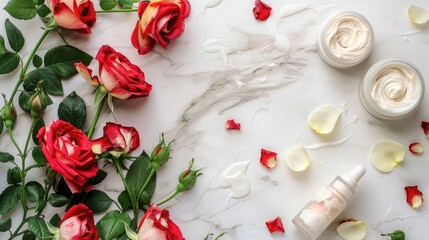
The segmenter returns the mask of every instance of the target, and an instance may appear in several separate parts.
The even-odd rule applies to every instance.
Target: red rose
[[[123,153],[126,154],[134,150],[139,147],[140,143],[139,136],[137,130],[133,127],[126,127],[110,122],[109,121],[103,129],[104,133],[104,136],[92,141],[92,151],[97,154],[101,154],[102,152],[109,151],[113,155],[118,156]]]
[[[53,170],[61,174],[72,192],[79,192],[83,191],[88,192],[93,187],[90,179],[94,177],[98,171],[97,164],[95,160],[95,156],[91,150],[91,143],[87,136],[81,131],[69,123],[61,120],[58,120],[40,129],[37,136],[40,142],[42,150],[47,159],[48,162]]]
[[[99,61],[99,77],[92,77],[92,70],[87,67],[82,63],[76,63],[75,67],[82,76],[94,86],[102,85],[112,96],[121,99],[144,97],[148,96],[152,88],[150,84],[145,81],[145,76],[139,67],[133,64],[123,55],[107,45],[103,45],[100,49],[95,58]]]
[[[62,219],[60,223],[59,234],[59,239],[66,240],[98,240],[98,233],[94,225],[93,212],[85,205],[80,203],[80,204],[74,206],[69,209],[65,214]]]
[[[78,32],[87,34],[91,33],[90,26],[91,28],[96,21],[96,13],[93,4],[90,0],[48,0],[48,4],[53,14],[56,24],[61,27],[74,30]]]
[[[162,209],[155,205],[151,205],[143,217],[139,225],[138,230],[138,240],[184,240],[181,232],[178,226],[169,218],[169,214],[168,210]]]
[[[165,49],[171,40],[179,37],[185,28],[184,20],[189,16],[191,8],[188,0],[152,0],[151,2],[145,1],[140,2],[138,10],[139,19],[133,32],[131,40],[133,45],[141,55],[148,53],[154,46],[155,42],[156,42]]]

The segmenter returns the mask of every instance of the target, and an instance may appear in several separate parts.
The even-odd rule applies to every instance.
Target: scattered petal
[[[227,120],[225,124],[225,128],[228,130],[240,130],[241,128],[241,127],[240,123],[236,123],[235,120],[231,119],[229,120]]]
[[[342,112],[341,110],[332,105],[328,104],[325,104],[320,106],[311,112],[307,120],[309,125],[316,133],[321,134],[327,134],[331,132],[334,128]]]
[[[409,144],[409,150],[412,154],[419,155],[423,153],[424,151],[424,147],[421,143],[417,142],[416,142]]]
[[[376,144],[373,148],[371,153],[370,160],[373,166],[378,170],[382,172],[391,172],[399,163],[403,161],[405,153],[404,147],[399,143],[394,141],[386,140]]]
[[[308,154],[304,147],[298,146],[293,146],[287,150],[285,154],[285,160],[290,169],[297,172],[306,170],[309,167],[310,163],[310,159]]]
[[[422,127],[427,138],[429,138],[429,122],[425,121],[422,121],[421,126]]]
[[[423,203],[423,193],[418,190],[418,186],[406,186],[405,189],[407,197],[407,201],[409,205],[413,208],[419,208]]]
[[[277,153],[268,150],[262,149],[261,148],[261,152],[260,163],[269,169],[270,169],[276,166],[277,162],[276,156],[277,158]]]
[[[338,233],[340,237],[346,240],[361,240],[365,238],[366,234],[366,226],[364,222],[360,221],[345,221],[340,224],[337,229],[337,233]]]
[[[267,227],[270,232],[270,233],[279,232],[283,233],[285,232],[283,224],[281,219],[279,218],[281,217],[278,217],[270,221],[267,221],[266,224]]]
[[[412,23],[414,24],[421,25],[425,25],[429,20],[429,12],[428,12],[424,9],[414,5],[411,5],[408,10],[409,17]]]
[[[255,3],[255,7],[253,8],[253,12],[256,19],[261,21],[265,21],[270,15],[272,8],[260,0],[256,0]]]

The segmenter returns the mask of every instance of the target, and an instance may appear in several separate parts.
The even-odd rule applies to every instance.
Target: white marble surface
[[[136,14],[99,14],[92,34],[87,36],[71,33],[66,36],[70,43],[94,55],[102,44],[108,44],[125,55],[145,72],[146,78],[154,87],[149,98],[116,102],[116,118],[119,123],[137,127],[141,138],[141,149],[150,150],[157,142],[161,132],[165,132],[168,140],[174,139],[172,159],[158,174],[158,185],[153,199],[156,203],[174,191],[179,169],[185,169],[190,159],[195,156],[197,168],[203,167],[203,175],[192,190],[181,195],[167,205],[173,219],[180,227],[186,239],[193,240],[203,239],[209,233],[225,232],[223,239],[249,240],[274,239],[305,239],[290,221],[321,187],[359,163],[367,167],[367,173],[359,185],[358,191],[341,218],[352,218],[366,222],[368,239],[383,239],[379,233],[401,229],[406,232],[407,239],[422,240],[427,238],[428,207],[426,203],[418,210],[411,209],[405,201],[404,186],[417,184],[423,193],[429,196],[428,163],[427,152],[417,157],[407,151],[404,162],[391,173],[383,174],[372,167],[368,160],[371,147],[380,140],[394,140],[407,147],[413,141],[419,141],[429,150],[429,143],[419,126],[422,120],[429,120],[429,103],[426,96],[418,112],[405,120],[395,121],[378,120],[366,112],[359,99],[358,85],[366,70],[378,60],[390,57],[400,57],[413,62],[428,80],[427,54],[429,50],[429,29],[407,36],[402,34],[413,31],[406,16],[408,6],[415,3],[429,10],[429,1],[386,0],[338,1],[309,1],[321,6],[331,5],[325,12],[309,10],[287,18],[281,18],[281,7],[292,4],[302,4],[302,1],[265,0],[273,9],[272,14],[266,22],[257,22],[252,15],[253,1],[223,0],[215,7],[204,9],[204,1],[190,0],[193,9],[184,33],[165,50],[157,46],[150,54],[141,57],[131,46],[130,37],[137,18]],[[320,23],[330,14],[344,9],[356,11],[367,17],[375,31],[375,43],[373,53],[365,62],[354,68],[343,70],[334,69],[323,62],[315,50],[316,31]],[[307,125],[306,118],[313,109],[326,102],[341,108],[345,104],[348,110],[341,118],[336,134],[330,138],[318,138]],[[247,197],[229,200],[229,189],[219,188],[218,177],[232,162],[251,161],[246,172],[251,185],[251,193]],[[290,171],[283,159],[284,151],[293,144],[309,145],[339,141],[350,135],[344,143],[309,151],[312,166],[305,172],[300,174]],[[76,90],[91,106],[93,97],[91,88],[80,76],[64,81],[66,94]],[[13,20],[25,33],[27,43],[23,53],[27,54],[42,31],[34,22]],[[260,148],[277,152],[279,162],[274,169],[268,170],[259,163]],[[281,216],[287,234],[269,234],[264,222]],[[99,188],[111,191],[113,197],[116,193],[119,179],[113,169],[107,168],[109,179]],[[275,47],[275,36],[284,35],[290,39],[290,51],[284,54]],[[1,92],[10,93],[17,73],[1,77]],[[225,131],[224,122],[232,117],[243,125],[241,131]],[[48,41],[41,46],[42,52],[60,43],[59,37],[52,33]],[[323,240],[341,239],[335,231],[328,230],[319,238]],[[56,118],[56,105],[48,107],[45,122]],[[106,108],[99,123],[115,120]],[[2,150],[12,146],[1,136],[0,145]],[[3,10],[0,14],[0,22],[9,17]],[[24,128],[28,123],[21,121],[15,128]],[[8,169],[0,164],[0,170],[3,174]],[[101,126],[93,136],[101,136]],[[96,111],[90,107],[91,114]]]

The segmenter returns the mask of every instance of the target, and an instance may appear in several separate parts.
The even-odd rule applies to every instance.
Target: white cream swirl
[[[391,64],[393,65],[388,65],[381,69],[374,79],[371,85],[371,97],[378,106],[383,109],[394,112],[402,112],[414,107],[420,102],[421,87],[422,89],[421,82],[419,75],[411,68],[407,65],[401,64]]]
[[[328,45],[330,50],[333,55],[344,60],[357,61],[367,56],[371,50],[372,46],[372,31],[367,22],[357,15],[353,14],[344,14],[332,20],[331,24],[327,27],[325,37],[326,42]]]

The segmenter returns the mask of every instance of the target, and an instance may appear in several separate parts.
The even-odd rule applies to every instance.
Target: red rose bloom
[[[61,221],[59,231],[60,239],[65,240],[98,240],[98,234],[97,230],[94,224],[93,213],[86,205],[79,203],[81,204],[76,205],[72,207],[66,212]]]
[[[149,2],[145,1],[140,2],[138,10],[139,19],[133,32],[131,40],[133,45],[141,55],[148,53],[154,46],[155,42],[164,48],[169,44],[171,39],[175,39],[181,35],[185,28],[184,20],[189,16],[191,8],[188,0],[153,0]]]
[[[87,34],[92,33],[90,29],[96,21],[96,15],[95,10],[93,4],[90,0],[48,0],[47,4],[51,10],[53,14],[56,24],[61,27],[74,30],[78,32]]]
[[[95,156],[91,150],[91,143],[87,136],[81,131],[69,123],[61,120],[58,120],[40,129],[37,136],[40,142],[42,150],[47,159],[48,162],[53,170],[62,175],[67,184],[72,192],[79,192],[83,191],[88,192],[93,187],[90,179],[94,177],[98,171],[97,164],[95,160]]]
[[[123,153],[126,154],[134,150],[139,147],[140,143],[139,136],[137,130],[133,127],[125,127],[115,123],[108,122],[103,129],[104,133],[104,136],[92,141],[92,151],[97,154],[101,154],[102,152],[109,151],[113,155],[118,156]]]
[[[144,97],[148,96],[153,86],[145,81],[145,76],[139,67],[133,64],[123,55],[107,45],[103,45],[100,49],[95,58],[99,61],[99,77],[92,77],[92,70],[87,67],[82,63],[76,63],[75,67],[80,74],[90,83],[95,86],[101,85],[114,97],[121,99]]]
[[[178,226],[169,218],[169,214],[168,210],[162,209],[155,205],[151,205],[143,217],[139,225],[138,230],[138,240],[184,240],[181,232]]]

